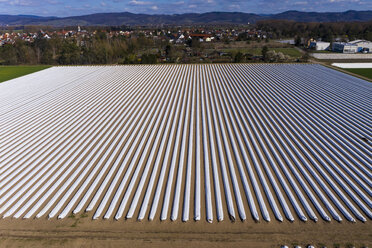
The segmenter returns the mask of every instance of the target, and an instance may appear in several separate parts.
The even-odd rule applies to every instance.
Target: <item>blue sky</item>
[[[135,13],[160,14],[189,13],[199,13],[213,11],[236,11],[250,13],[258,13],[265,14],[282,12],[288,10],[312,11],[323,12],[329,11],[334,12],[343,11],[352,9],[355,10],[372,10],[372,0],[283,0],[188,0],[177,0],[173,1],[165,0],[0,0],[0,14],[28,14],[46,16],[66,16],[81,15],[102,12],[123,12],[127,11]]]

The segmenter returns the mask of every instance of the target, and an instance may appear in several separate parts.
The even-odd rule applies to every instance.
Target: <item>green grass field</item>
[[[302,53],[295,48],[271,48],[268,50],[273,50],[277,52],[281,52],[285,55],[287,55],[293,57],[298,58],[302,56]]]
[[[343,69],[350,72],[356,74],[366,77],[370,79],[372,79],[372,69],[370,68],[363,68],[359,69]]]
[[[45,69],[50,67],[51,66],[46,66],[39,65],[35,66],[0,66],[0,83],[8,80],[22,76],[35,72]]]
[[[262,48],[228,48],[226,49],[222,49],[223,52],[239,52],[246,53],[256,55],[261,55],[262,53]],[[273,50],[276,52],[281,52],[285,55],[292,56],[290,57],[298,58],[302,56],[301,52],[299,51],[295,48],[269,48],[269,50]]]

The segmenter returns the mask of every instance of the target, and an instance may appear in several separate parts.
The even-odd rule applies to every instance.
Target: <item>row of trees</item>
[[[145,47],[150,45],[141,44],[138,40],[130,39],[115,39],[111,40],[96,38],[92,40],[79,42],[74,39],[62,39],[54,36],[52,39],[38,39],[33,43],[27,43],[20,40],[13,44],[7,44],[0,48],[0,64],[6,65],[29,64],[67,65],[90,64],[155,64],[160,61],[168,63],[193,63],[232,62],[236,63],[255,62],[294,62],[294,59],[279,52],[270,51],[266,45],[263,47],[261,56],[254,55],[249,53],[235,52],[220,54],[216,51],[207,55],[204,50],[204,46],[197,42],[195,42],[189,47],[176,46],[168,44],[160,47],[157,52],[149,52],[155,48],[147,49]],[[304,63],[307,59],[301,59]]]
[[[108,64],[131,63],[133,57],[143,56],[146,63],[154,62],[153,56],[146,54],[142,54],[147,48],[159,46],[161,48],[161,44],[154,44],[154,41],[144,37],[127,38],[121,37],[116,37],[108,38],[106,34],[98,32],[94,37],[83,38],[79,39],[75,38],[69,38],[65,39],[57,36],[54,36],[49,39],[42,38],[41,35],[31,43],[18,39],[12,44],[6,44],[0,48],[0,63],[5,65],[28,64],[58,64],[63,65],[86,64]]]
[[[349,22],[327,23],[303,23],[291,21],[265,20],[267,21],[261,21],[257,23],[257,28],[271,33],[272,37],[276,39],[280,38],[297,37],[301,37],[306,39],[313,38],[322,38],[322,40],[331,42],[337,37],[339,37],[351,40],[357,39],[361,39],[372,40],[372,21],[368,22]]]

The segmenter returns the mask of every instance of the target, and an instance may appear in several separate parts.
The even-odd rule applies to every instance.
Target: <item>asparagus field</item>
[[[140,220],[205,221],[212,223],[225,220],[270,221],[335,221],[364,222],[372,220],[372,83],[319,65],[305,64],[217,64],[213,65],[166,65],[54,67],[12,80],[0,83],[0,199],[0,215],[4,218],[65,218],[73,214],[92,212],[92,218],[121,220],[133,218]]]

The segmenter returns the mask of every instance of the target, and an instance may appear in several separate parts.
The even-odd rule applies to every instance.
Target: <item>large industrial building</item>
[[[356,40],[348,42],[334,42],[331,44],[330,42],[318,41],[311,39],[308,43],[308,48],[313,49],[317,51],[331,51],[343,53],[367,53],[372,52],[372,42],[365,40]]]
[[[367,53],[372,52],[372,43],[371,41],[363,40],[354,40],[356,41],[352,41],[348,43],[356,45],[358,46],[358,52],[363,52]]]
[[[343,42],[334,42],[332,45],[332,49],[334,52],[349,53],[357,53],[359,50],[358,46],[355,44]]]
[[[336,52],[347,53],[367,53],[372,52],[372,42],[364,40],[354,40],[356,41],[344,42],[334,42],[332,45],[332,50]]]

